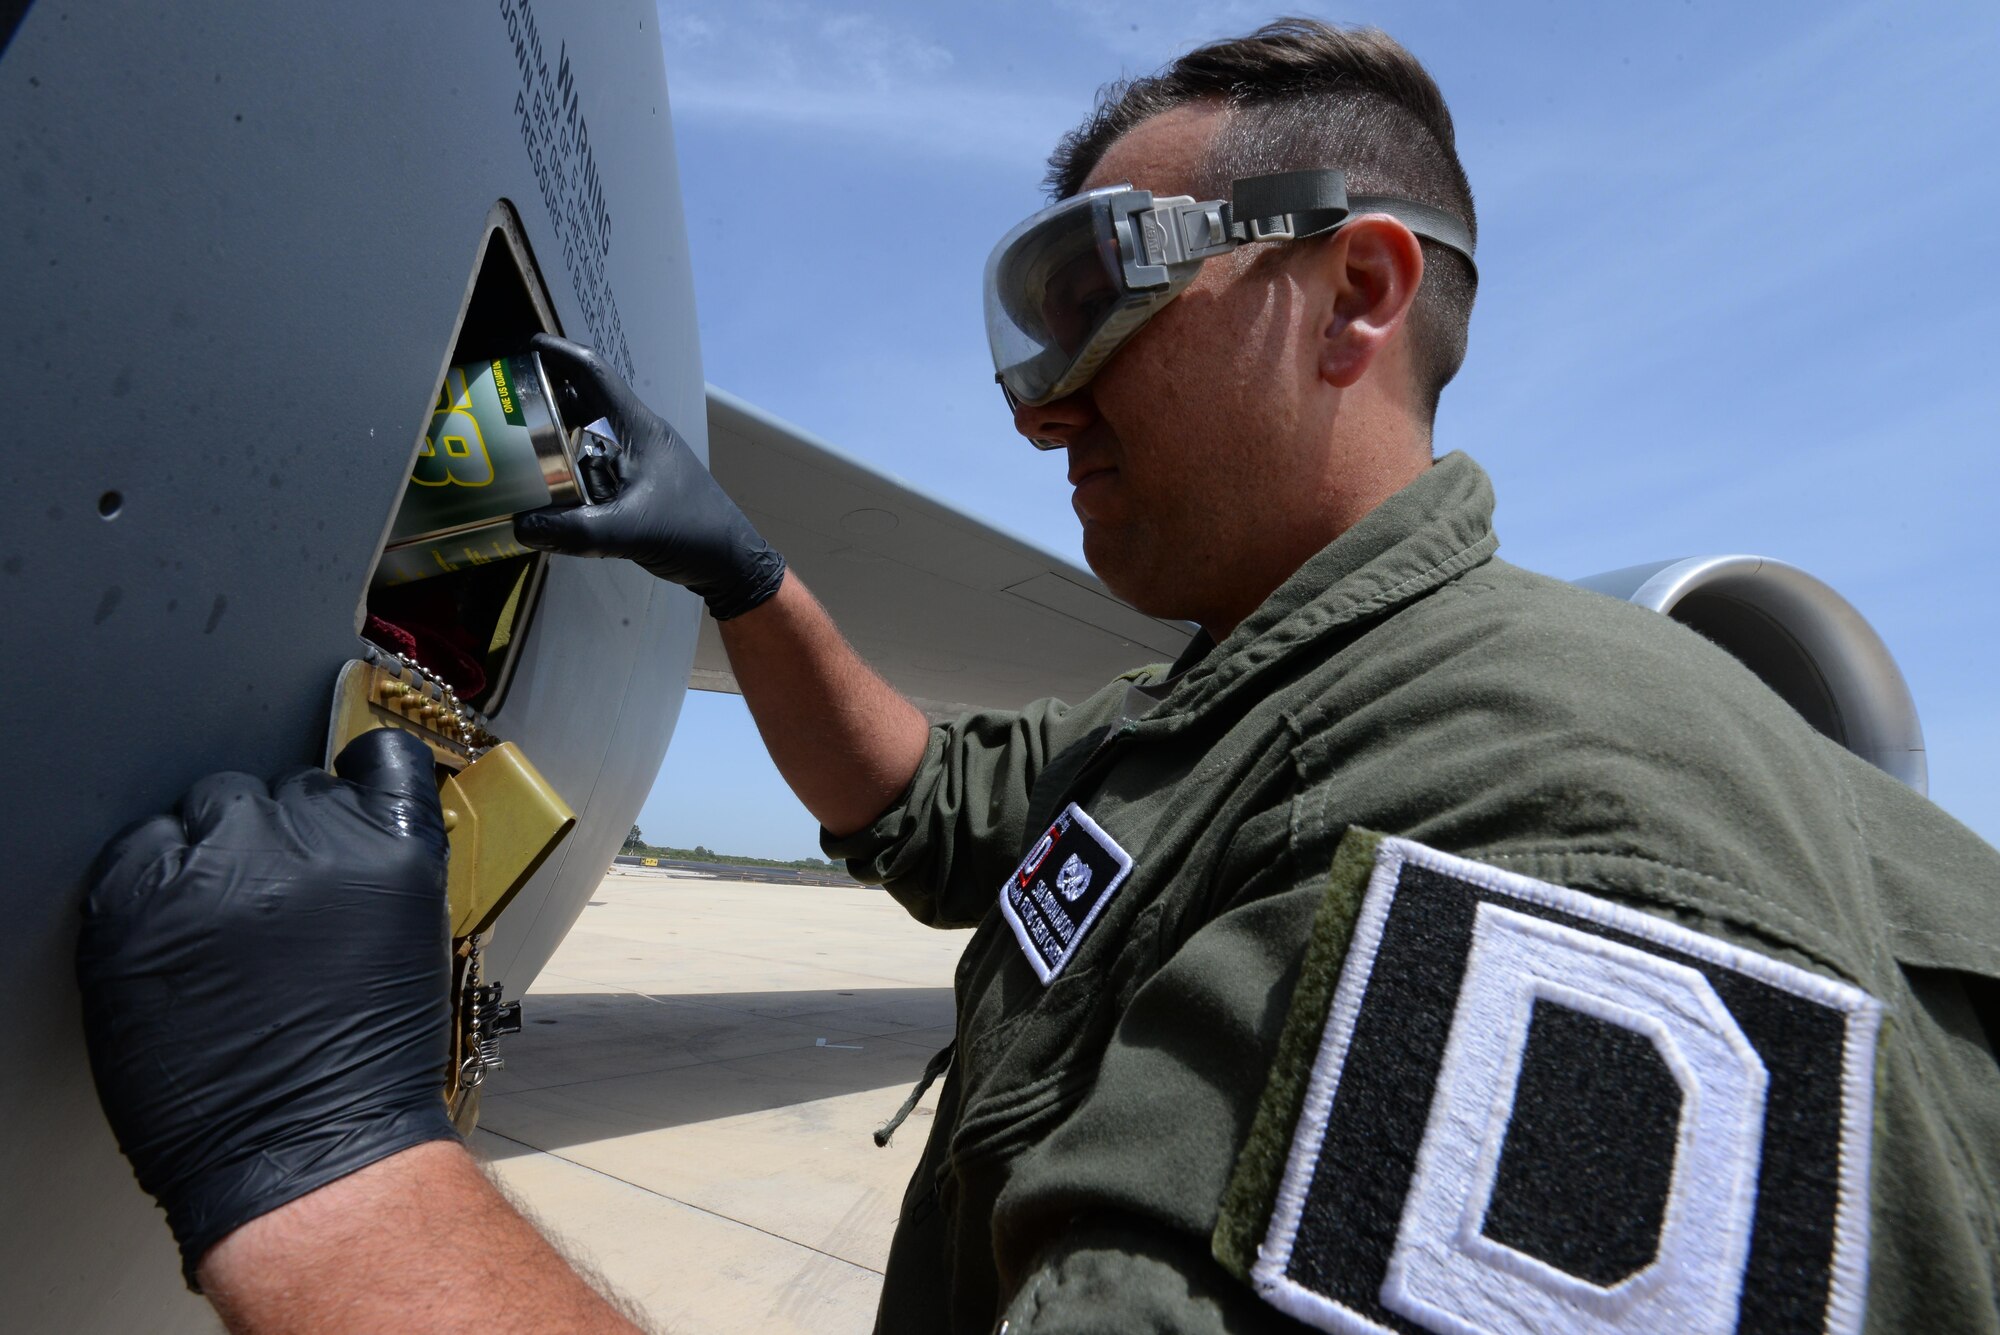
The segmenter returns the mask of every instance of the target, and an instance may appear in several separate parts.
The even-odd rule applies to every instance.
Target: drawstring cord
[[[910,1115],[923,1095],[931,1086],[951,1065],[955,1051],[956,1038],[932,1056],[927,1063],[919,1080],[893,1116],[873,1133],[874,1143],[879,1147],[888,1147],[893,1135]]]

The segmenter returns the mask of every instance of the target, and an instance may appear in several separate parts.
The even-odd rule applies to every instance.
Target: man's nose
[[[1019,405],[1014,409],[1014,426],[1023,436],[1038,443],[1046,442],[1053,446],[1067,446],[1075,443],[1078,437],[1099,420],[1089,387],[1085,386],[1064,397],[1037,406]]]

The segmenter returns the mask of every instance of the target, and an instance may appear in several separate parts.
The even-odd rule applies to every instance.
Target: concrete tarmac
[[[489,1078],[473,1148],[566,1251],[644,1309],[661,1330],[676,1332],[861,1332],[870,1328],[896,1212],[930,1127],[934,1089],[885,1150],[870,1139],[952,1033],[951,975],[967,935],[921,928],[880,889],[752,884],[616,868],[524,999],[525,1032],[503,1042],[507,1068]]]

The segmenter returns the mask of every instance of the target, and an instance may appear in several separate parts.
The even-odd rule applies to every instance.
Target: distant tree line
[[[654,845],[645,841],[641,828],[635,824],[620,850],[622,854],[685,861],[713,863],[727,865],[758,866],[830,872],[846,876],[845,864],[818,858],[783,860],[717,853],[703,845],[688,849]]]

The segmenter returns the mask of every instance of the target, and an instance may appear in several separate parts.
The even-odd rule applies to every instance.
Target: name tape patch
[[[1312,1327],[1345,1335],[1426,1332],[1491,1335],[1625,1335],[1628,1331],[1856,1333],[1860,1330],[1867,1277],[1874,1048],[1882,1006],[1859,989],[1610,901],[1440,853],[1402,839],[1382,840],[1326,1019],[1251,1278],[1264,1299]]]
[[[1075,803],[1071,802],[1056,818],[1000,889],[1000,908],[1042,984],[1051,983],[1071,960],[1094,922],[1133,867],[1132,858]]]

